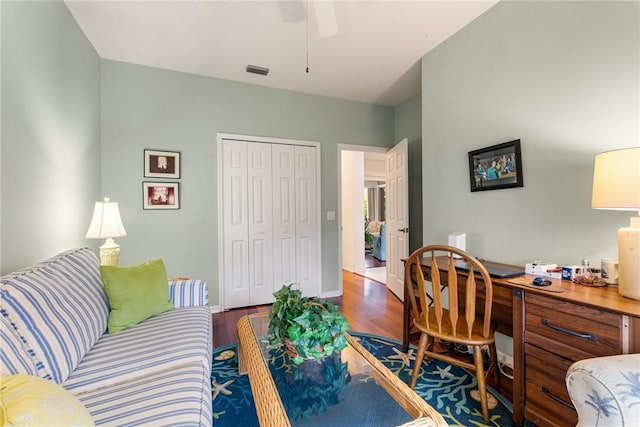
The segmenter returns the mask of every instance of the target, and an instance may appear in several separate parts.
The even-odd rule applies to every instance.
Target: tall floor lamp
[[[112,238],[126,236],[127,234],[121,219],[117,202],[111,202],[109,198],[104,198],[104,202],[96,202],[92,219],[88,230],[85,237],[95,239],[106,239],[104,244],[100,248],[100,259],[102,265],[118,265],[120,248]]]
[[[598,154],[595,159],[592,199],[592,208],[618,210],[638,211],[640,215],[640,147],[630,148],[610,151]],[[620,295],[640,301],[640,216],[631,217],[630,226],[618,229],[618,290]]]

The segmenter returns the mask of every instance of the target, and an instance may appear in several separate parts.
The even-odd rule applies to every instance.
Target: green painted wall
[[[100,195],[100,59],[62,2],[21,2],[1,1],[2,106],[0,204],[1,231],[0,236],[0,271],[6,273],[21,268],[70,248],[95,244],[84,239],[95,202]]]
[[[397,142],[404,138],[408,138],[408,150],[409,154],[408,171],[409,225],[410,232],[409,237],[409,253],[423,245],[423,224],[422,175],[422,111],[421,106],[422,102],[420,94],[406,101],[395,108],[394,113],[394,117],[395,141]]]
[[[122,264],[131,264],[157,257],[164,258],[170,276],[183,275],[205,279],[210,284],[210,305],[218,305],[218,287],[217,132],[319,141],[321,145],[322,189],[322,292],[327,293],[337,291],[341,265],[338,255],[338,234],[337,221],[326,221],[326,212],[338,210],[337,143],[390,147],[394,141],[394,108],[321,97],[111,61],[102,60],[102,179],[103,193],[119,203],[123,221],[129,235],[120,239]],[[143,153],[144,148],[178,150],[182,152],[181,209],[176,211],[151,211],[142,209]]]
[[[72,247],[99,243],[83,239],[94,201],[106,194],[119,202],[129,236],[121,239],[123,265],[161,256],[166,260],[170,274],[205,278],[211,285],[212,305],[218,304],[216,133],[225,132],[320,141],[322,149],[322,204],[323,292],[336,291],[339,271],[337,221],[326,221],[326,211],[337,211],[337,143],[388,146],[404,135],[417,142],[415,115],[421,109],[424,242],[445,241],[449,231],[468,231],[469,251],[485,258],[520,263],[539,258],[566,263],[615,255],[615,229],[627,224],[629,214],[590,210],[590,185],[594,155],[604,150],[639,144],[640,7],[637,2],[501,2],[423,58],[423,94],[395,109],[283,91],[99,59],[61,2],[2,2],[2,139],[0,269],[5,273]],[[525,188],[469,193],[467,151],[516,138],[522,138]],[[143,148],[176,149],[184,153],[180,211],[143,211],[141,197]]]
[[[606,150],[640,145],[640,2],[559,2],[519,1],[499,3],[422,59],[422,105],[424,242],[446,242],[447,234],[453,231],[467,231],[467,250],[478,257],[518,264],[540,259],[571,265],[586,257],[599,266],[601,257],[617,257],[616,229],[628,225],[630,213],[590,209],[594,156]],[[470,193],[467,151],[516,139],[522,140],[524,187]]]

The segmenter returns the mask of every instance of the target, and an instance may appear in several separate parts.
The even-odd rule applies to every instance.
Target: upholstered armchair
[[[640,421],[640,353],[623,355],[593,358],[579,361],[573,364],[569,369],[566,376],[567,388],[572,401],[578,413],[578,427],[596,426],[600,427],[611,426],[637,426]]]
[[[374,257],[381,261],[386,261],[386,224],[382,223],[380,226],[380,230],[379,235],[376,236],[374,240],[373,253]]]

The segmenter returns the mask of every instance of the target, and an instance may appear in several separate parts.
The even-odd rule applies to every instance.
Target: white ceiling
[[[305,0],[219,1],[124,1],[116,0],[78,1],[66,0],[66,4],[81,28],[102,58],[324,96],[392,106],[399,104],[420,92],[420,58],[495,4],[497,0],[417,0],[411,1],[389,0],[368,1],[356,0],[308,0],[308,29],[305,17]],[[271,68],[268,76],[245,73],[248,63]],[[333,15],[337,26],[337,34],[327,37],[320,36],[330,25]],[[320,10],[331,11],[331,5],[335,13],[321,18]],[[307,53],[307,31],[309,72],[305,73]]]

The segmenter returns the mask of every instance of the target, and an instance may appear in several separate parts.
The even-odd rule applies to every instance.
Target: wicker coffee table
[[[441,415],[436,411],[370,353],[353,336],[347,335],[349,345],[342,353],[338,366],[343,361],[347,362],[350,379],[345,387],[338,395],[337,403],[333,404],[321,414],[302,420],[296,417],[291,419],[285,407],[293,413],[293,399],[301,396],[280,395],[284,388],[302,384],[291,384],[296,381],[291,375],[284,381],[282,375],[274,379],[275,365],[282,369],[282,357],[277,358],[266,350],[266,336],[269,320],[268,313],[260,313],[242,317],[237,325],[239,339],[238,352],[239,373],[248,373],[259,422],[261,427],[282,427],[300,424],[306,426],[327,425],[326,417],[332,417],[332,422],[328,425],[399,425],[417,418],[423,421],[415,425],[436,426],[448,426]]]

